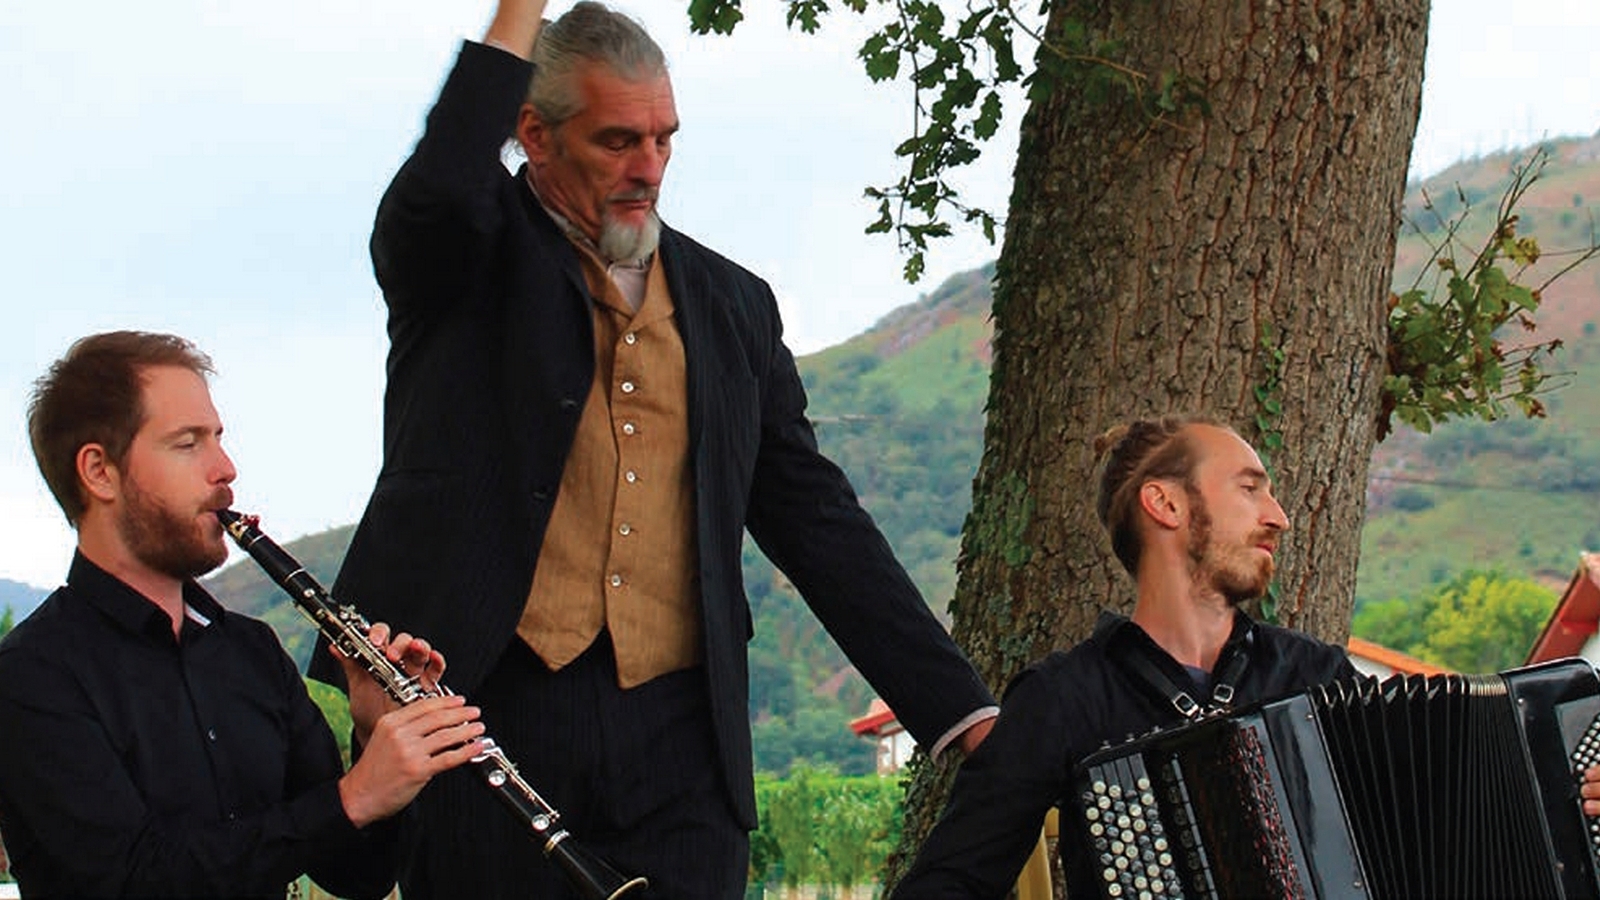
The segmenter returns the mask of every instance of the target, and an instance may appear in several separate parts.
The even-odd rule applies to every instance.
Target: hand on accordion
[[[1600,764],[1589,768],[1582,773],[1581,786],[1581,795],[1583,799],[1583,811],[1586,816],[1600,816]]]

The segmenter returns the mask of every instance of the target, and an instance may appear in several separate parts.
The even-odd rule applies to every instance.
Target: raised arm
[[[485,35],[484,43],[505,50],[526,60],[531,58],[531,51],[541,25],[543,12],[546,5],[545,0],[503,0],[498,6]]]

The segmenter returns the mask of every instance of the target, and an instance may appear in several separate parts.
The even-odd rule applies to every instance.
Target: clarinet
[[[302,565],[258,528],[258,517],[244,515],[232,510],[220,510],[215,513],[234,543],[247,552],[294,601],[296,606],[341,653],[359,663],[397,703],[406,705],[428,697],[453,694],[447,687],[425,688],[418,677],[407,675],[368,639],[369,623],[353,606],[337,602]],[[544,854],[556,862],[583,900],[613,900],[649,886],[646,878],[622,876],[605,863],[576,845],[559,823],[560,814],[533,789],[489,736],[479,737],[484,750],[472,759],[484,781],[543,845]]]

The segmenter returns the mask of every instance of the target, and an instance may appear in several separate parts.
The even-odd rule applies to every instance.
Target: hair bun
[[[1115,447],[1127,434],[1130,426],[1124,424],[1112,427],[1095,438],[1092,444],[1094,455],[1097,460],[1103,457]]]

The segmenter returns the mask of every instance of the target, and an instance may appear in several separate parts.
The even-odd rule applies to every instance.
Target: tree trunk
[[[1118,49],[1106,62],[1146,76],[1145,91],[1155,93],[1163,72],[1183,76],[1210,109],[1152,119],[1145,104],[1104,89],[1107,64],[1078,72],[1036,97],[1023,122],[1011,207],[996,278],[994,358],[984,450],[963,539],[953,617],[956,638],[998,692],[1026,663],[1086,637],[1100,609],[1128,609],[1133,593],[1095,516],[1094,435],[1132,417],[1187,411],[1210,412],[1235,425],[1267,458],[1292,526],[1280,548],[1275,619],[1337,643],[1348,638],[1368,464],[1375,442],[1394,241],[1419,107],[1428,0],[1260,0],[1199,4],[1160,0],[1078,0],[1054,3],[1045,32],[1048,45],[1065,47],[1074,26]],[[942,807],[949,773],[922,764],[908,795],[905,837],[889,868],[896,879]],[[1281,414],[1270,414],[1261,397],[1281,403]]]

